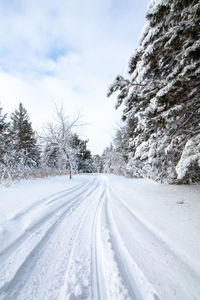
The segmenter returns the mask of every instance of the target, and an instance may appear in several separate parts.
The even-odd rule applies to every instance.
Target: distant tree
[[[117,150],[111,143],[110,147],[107,147],[104,151],[101,158],[102,162],[102,172],[107,173],[113,173],[119,175],[125,175],[126,166],[125,163],[123,156],[121,152],[117,151]]]
[[[39,148],[37,144],[37,141],[35,133],[32,128],[32,125],[29,118],[27,111],[20,102],[19,108],[14,111],[11,115],[11,121],[9,129],[9,136],[12,146],[12,150],[14,154],[15,158],[15,162],[20,164],[23,166],[31,167],[35,167],[39,165],[40,155]]]
[[[78,136],[77,134],[73,134],[71,138],[71,144],[72,148],[77,149],[76,154],[77,167],[79,172],[88,173],[92,172],[91,163],[92,165],[92,160],[91,153],[87,148],[87,144],[88,140],[81,140]]]
[[[56,111],[56,118],[54,123],[50,123],[45,126],[43,136],[42,134],[41,140],[43,144],[45,149],[43,159],[45,165],[52,165],[58,169],[63,171],[68,170],[70,180],[72,177],[72,173],[78,171],[77,155],[79,152],[79,148],[74,147],[72,141],[74,137],[73,132],[74,127],[78,126],[79,116],[71,122],[68,119],[64,114],[63,108],[62,107]]]
[[[102,160],[101,156],[97,154],[98,155],[93,155],[92,158],[92,162],[93,168],[92,172],[97,173],[101,173],[102,171],[103,166],[102,161]]]
[[[141,38],[140,45],[131,58],[129,64],[129,78],[125,80],[122,76],[118,76],[109,89],[108,96],[115,92],[118,92],[116,108],[124,103],[123,118],[129,137],[127,151],[128,160],[127,168],[135,174],[161,181],[186,183],[199,181],[200,167],[199,139],[200,129],[200,102],[199,97],[200,89],[200,0],[167,0],[155,1],[151,0],[147,14],[147,23]],[[195,155],[190,154],[189,148],[193,150]]]

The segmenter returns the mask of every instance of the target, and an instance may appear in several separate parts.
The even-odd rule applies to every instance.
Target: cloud
[[[126,64],[131,53],[137,45],[140,29],[144,22],[144,15],[148,0],[138,0],[134,2],[130,0],[107,0],[97,1],[87,0],[83,1],[79,0],[72,1],[66,0],[36,0],[0,1],[0,15],[3,26],[0,30],[0,82],[1,86],[0,101],[7,111],[12,111],[21,100],[27,109],[35,127],[40,127],[42,122],[52,119],[53,107],[53,102],[63,103],[68,114],[74,114],[77,109],[81,111],[85,122],[90,124],[82,130],[84,137],[90,138],[90,146],[94,153],[101,152],[110,139],[116,122],[119,118],[120,113],[115,111],[113,101],[105,98],[107,87],[117,73],[126,73]]]

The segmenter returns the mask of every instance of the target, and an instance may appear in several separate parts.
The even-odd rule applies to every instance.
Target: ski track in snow
[[[0,300],[73,300],[89,299],[116,300],[198,300],[200,293],[199,283],[200,279],[199,272],[180,258],[178,252],[169,244],[164,243],[160,234],[133,211],[113,189],[109,177],[103,176],[91,175],[86,182],[80,183],[42,199],[38,200],[14,216],[4,224],[4,228],[17,228],[18,234],[13,233],[13,240],[0,251]]]

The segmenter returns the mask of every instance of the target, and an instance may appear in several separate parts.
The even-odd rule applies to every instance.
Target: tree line
[[[99,171],[99,156],[92,156],[87,147],[87,140],[82,140],[74,131],[79,119],[78,117],[71,122],[65,116],[62,108],[56,110],[56,119],[51,123],[45,125],[41,134],[39,134],[34,131],[27,111],[21,102],[19,106],[9,117],[3,113],[3,109],[0,107],[0,177],[1,181],[9,181],[18,180],[23,178],[36,177],[42,177],[52,175],[69,174],[71,179],[73,173],[87,173]]]

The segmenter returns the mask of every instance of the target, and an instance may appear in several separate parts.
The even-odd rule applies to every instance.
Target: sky
[[[106,93],[109,85],[118,74],[126,76],[129,58],[139,43],[140,34],[145,22],[145,15],[149,0],[26,0],[0,0],[0,106],[3,107],[3,112],[9,114],[15,110],[21,101],[27,110],[34,129],[40,131],[43,125],[54,120],[55,113],[55,106],[63,105],[65,113],[72,121],[80,113],[83,126],[79,128],[79,136],[84,139],[89,139],[88,148],[95,154],[100,154],[109,144],[120,121],[121,112],[115,109],[115,97],[107,98]]]

